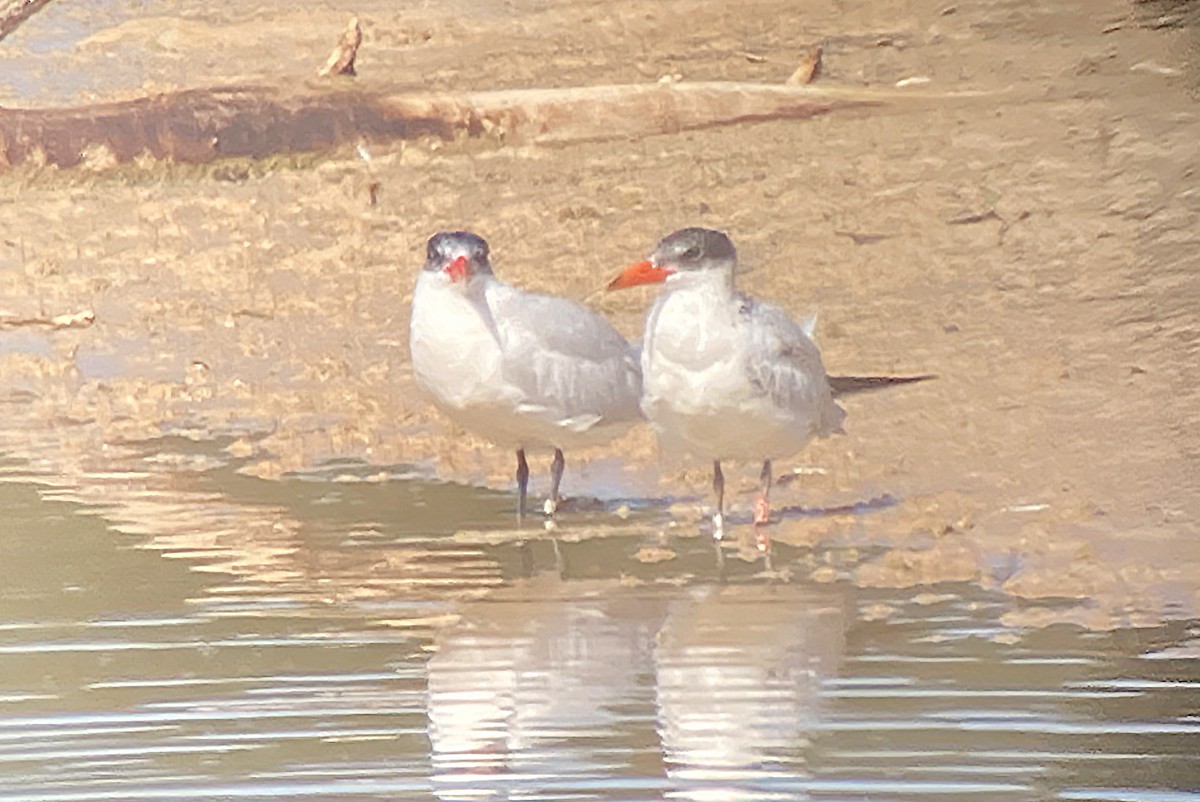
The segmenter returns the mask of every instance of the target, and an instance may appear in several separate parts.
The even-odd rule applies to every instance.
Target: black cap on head
[[[475,272],[493,273],[489,261],[489,248],[487,242],[481,237],[471,231],[440,231],[429,239],[427,245],[427,258],[424,269],[434,271],[442,270],[451,260],[464,255],[472,265]]]
[[[688,227],[676,231],[661,239],[654,252],[653,261],[660,266],[668,265],[681,270],[700,269],[715,265],[712,263],[736,263],[736,250],[730,238],[724,232],[698,227]]]

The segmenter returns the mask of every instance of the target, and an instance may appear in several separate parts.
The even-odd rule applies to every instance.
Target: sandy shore
[[[363,21],[362,82],[453,90],[646,82],[661,79],[783,82],[809,43],[825,41],[823,84],[979,96],[632,139],[547,146],[483,141],[366,142],[367,161],[355,151],[191,168],[152,163],[117,169],[61,171],[27,166],[0,175],[0,314],[25,321],[83,314],[60,328],[25,324],[0,331],[1,448],[83,498],[132,492],[94,478],[123,472],[178,476],[127,444],[167,435],[219,440],[226,458],[267,479],[343,457],[501,489],[510,486],[511,456],[447,425],[414,391],[407,362],[408,301],[425,240],[434,230],[468,226],[489,238],[498,274],[518,285],[582,299],[672,228],[694,223],[729,230],[744,256],[743,287],[801,314],[819,314],[817,336],[832,374],[938,373],[938,382],[847,399],[847,435],[818,443],[783,469],[801,471],[778,501],[828,512],[785,519],[774,535],[780,542],[885,550],[850,570],[814,564],[812,578],[882,586],[974,580],[1014,596],[1014,625],[1066,620],[1101,628],[1196,614],[1200,599],[1200,436],[1197,432],[1200,168],[1195,31],[1143,25],[1148,7],[1110,0],[1045,8],[920,2],[900,7],[864,3],[840,13],[770,0],[731,10],[701,2],[494,4],[398,11],[381,2],[354,6]],[[3,105],[77,103],[236,81],[307,81],[351,10],[293,11],[267,4],[244,14],[180,2],[169,15],[92,29],[65,48],[69,67],[51,75],[35,47],[38,21],[64,26],[46,10],[5,43],[47,91],[33,98],[14,81],[0,87]],[[643,428],[607,448],[569,456],[566,492],[607,497],[704,496],[705,467],[659,463],[651,434]],[[631,292],[594,301],[629,337],[638,336],[649,293]],[[744,510],[757,471],[748,466],[728,472]],[[861,515],[836,510],[887,496],[900,503]],[[100,84],[95,67],[116,50],[129,57]],[[692,527],[700,508],[682,503],[676,517]],[[540,489],[550,455],[535,457]]]

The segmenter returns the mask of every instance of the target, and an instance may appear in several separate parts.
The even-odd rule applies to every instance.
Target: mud
[[[1102,629],[1196,614],[1200,598],[1200,502],[1196,261],[1200,206],[1195,28],[1154,23],[1170,11],[1113,0],[1042,7],[998,1],[975,4],[711,4],[679,1],[653,4],[572,2],[447,5],[398,10],[382,3],[355,5],[365,30],[358,78],[444,91],[712,80],[783,83],[814,41],[825,42],[820,85],[972,95],[857,114],[553,145],[424,139],[309,155],[186,166],[157,162],[81,172],[26,165],[0,176],[0,317],[22,320],[87,319],[92,325],[0,331],[1,450],[37,469],[63,495],[103,506],[124,525],[200,540],[214,500],[197,496],[179,509],[171,494],[197,466],[166,464],[136,444],[168,435],[220,443],[213,461],[271,481],[348,458],[368,466],[350,478],[381,481],[410,473],[509,489],[512,457],[448,426],[414,391],[407,363],[407,307],[425,239],[435,230],[468,226],[490,239],[498,274],[522,286],[583,299],[668,230],[691,223],[728,229],[744,257],[743,287],[801,314],[819,313],[818,340],[832,374],[938,374],[937,381],[847,399],[847,435],[818,443],[780,471],[798,472],[777,497],[791,511],[774,530],[775,541],[825,554],[792,568],[815,580],[904,587],[946,581],[973,581],[1026,601],[1009,623],[1034,626],[1062,620]],[[52,5],[6,40],[0,103],[32,107],[107,102],[240,81],[294,83],[314,74],[352,9],[335,3],[302,12],[266,2],[243,12],[178,1],[103,29]],[[643,428],[607,448],[569,455],[565,492],[612,501],[674,499],[665,529],[701,533],[706,467],[659,464],[651,434]],[[637,337],[648,293],[594,297],[627,335]],[[743,519],[757,470],[727,470]],[[66,34],[49,49],[36,40],[41,23]],[[231,506],[223,520],[265,516],[262,508]],[[542,490],[549,454],[532,461]]]

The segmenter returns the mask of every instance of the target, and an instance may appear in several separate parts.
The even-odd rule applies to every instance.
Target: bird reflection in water
[[[539,577],[483,600],[463,605],[459,623],[439,633],[436,652],[428,664],[428,704],[434,791],[444,800],[574,797],[610,786],[659,790],[679,799],[759,798],[765,789],[803,781],[802,752],[807,743],[806,732],[818,718],[821,680],[835,673],[842,648],[843,610],[839,594],[784,586],[699,586],[687,588],[624,588],[615,583],[561,582]]]

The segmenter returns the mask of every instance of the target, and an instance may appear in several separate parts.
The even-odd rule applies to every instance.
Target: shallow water
[[[1200,522],[1196,401],[1200,132],[1194,3],[1157,2],[661,3],[522,2],[255,4],[92,2],[51,4],[0,47],[0,105],[79,104],[230,83],[305,84],[353,11],[366,28],[360,80],[370,86],[458,90],[714,79],[779,83],[812,42],[826,42],[823,83],[892,92],[895,105],[866,114],[555,146],[383,141],[289,166],[232,164],[197,173],[153,162],[127,173],[18,170],[0,183],[6,230],[0,249],[0,441],[0,557],[0,800],[676,799],[1097,800],[1200,802]],[[899,392],[848,398],[848,433],[789,462],[770,566],[745,525],[756,471],[730,476],[734,538],[718,550],[697,520],[709,477],[657,458],[650,433],[640,429],[604,451],[569,455],[568,491],[606,499],[565,515],[556,531],[513,526],[511,482],[511,455],[454,432],[414,393],[405,356],[409,288],[429,233],[462,224],[488,233],[507,281],[579,299],[672,227],[693,222],[733,230],[748,268],[742,286],[803,316],[820,311],[820,344],[834,373],[937,373],[940,378]],[[595,300],[625,333],[638,334],[647,298]],[[87,313],[95,324],[55,328],[53,319]],[[545,454],[530,456],[542,491]]]
[[[0,527],[0,800],[282,799],[1016,799],[1200,800],[1200,621],[1092,634],[1066,625],[1027,631],[999,623],[1014,602],[966,583],[898,592],[788,581],[789,566],[853,558],[830,551],[777,547],[771,572],[727,544],[720,562],[710,539],[697,533],[666,534],[654,510],[621,519],[606,511],[569,515],[555,532],[511,529],[511,496],[407,478],[362,483],[349,465],[278,483],[247,479],[222,466],[196,470],[175,495],[150,492],[146,502],[193,523],[190,541],[119,531],[91,508],[63,501],[18,463],[7,465],[0,503],[10,513]],[[276,542],[231,538],[212,515],[215,498],[240,511],[225,522],[273,519]],[[162,453],[203,455],[206,446],[162,441]],[[674,557],[657,562],[643,559],[651,548]]]

